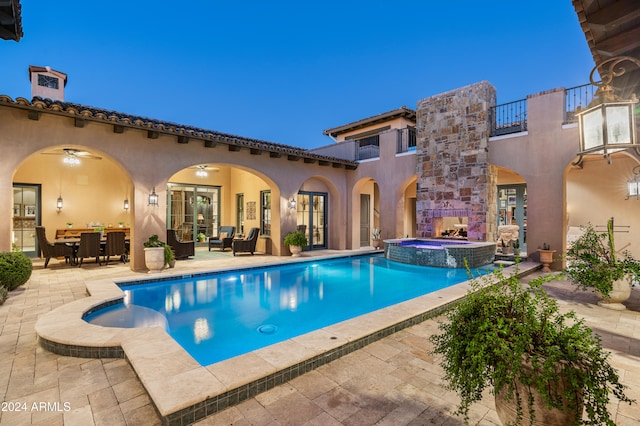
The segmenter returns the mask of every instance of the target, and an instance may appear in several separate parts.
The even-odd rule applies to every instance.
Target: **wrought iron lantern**
[[[640,60],[632,57],[626,56],[611,58],[601,63],[599,72],[602,82],[595,82],[593,76],[598,67],[592,70],[590,76],[590,83],[598,87],[594,99],[586,109],[577,112],[579,127],[580,147],[579,158],[575,165],[581,165],[584,155],[597,154],[603,155],[610,163],[610,154],[633,147],[640,156],[640,146],[637,141],[635,119],[634,106],[638,101],[634,94],[631,99],[625,100],[621,99],[613,92],[612,81],[614,77],[619,77],[625,73],[625,68],[619,64],[627,61],[632,62],[640,68]]]
[[[155,191],[155,187],[153,187],[152,191],[149,195],[148,200],[148,205],[153,206],[158,206],[158,196]]]

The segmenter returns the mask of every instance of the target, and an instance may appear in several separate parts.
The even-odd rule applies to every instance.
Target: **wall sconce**
[[[152,191],[149,195],[148,201],[148,205],[153,206],[158,206],[158,196],[155,191],[155,186],[154,188],[153,186]]]
[[[61,196],[61,194],[57,199],[56,205],[58,212],[59,214],[63,206],[63,200]]]
[[[603,155],[610,162],[610,154],[633,147],[640,156],[640,146],[636,143],[634,104],[639,102],[633,93],[631,100],[623,100],[613,93],[612,81],[614,77],[619,77],[625,73],[625,69],[618,64],[627,61],[632,62],[640,68],[640,60],[627,56],[611,58],[601,63],[599,73],[602,81],[598,83],[594,81],[593,77],[598,65],[590,73],[590,83],[598,87],[594,99],[585,110],[575,112],[578,118],[580,145],[579,159],[572,165],[581,165],[584,155],[593,154]]]
[[[626,199],[627,201],[632,197],[636,197],[636,200],[640,199],[640,165],[633,167],[634,178],[628,181],[627,180],[627,185],[628,193]]]
[[[292,209],[295,209],[297,204],[295,198],[292,197],[288,202],[288,207]]]
[[[128,211],[129,207],[129,201],[130,200],[126,199],[125,198],[123,207],[125,211]]]

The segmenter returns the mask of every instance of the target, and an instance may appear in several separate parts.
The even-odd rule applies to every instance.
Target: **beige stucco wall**
[[[595,224],[605,224],[608,217],[615,216],[617,224],[630,226],[628,235],[619,234],[619,243],[624,244],[627,240],[633,242],[640,240],[640,221],[634,211],[633,201],[625,201],[626,194],[624,186],[632,174],[630,169],[638,162],[630,158],[622,159],[615,158],[610,166],[600,156],[590,157],[584,162],[584,168],[580,169],[570,164],[576,161],[579,148],[577,124],[563,124],[565,95],[564,89],[560,88],[528,96],[528,132],[490,139],[489,154],[490,162],[510,170],[520,176],[527,183],[527,247],[532,258],[538,260],[536,251],[545,241],[560,254],[566,247],[566,234],[569,226],[578,226],[590,221]],[[637,243],[632,243],[631,249],[636,256],[640,255]],[[562,266],[556,261],[555,269]]]
[[[23,162],[38,151],[58,147],[82,147],[102,153],[117,165],[113,169],[130,176],[130,208],[132,248],[131,267],[137,270],[144,269],[143,242],[152,234],[164,235],[166,227],[166,184],[177,173],[185,168],[203,163],[229,165],[257,176],[261,186],[271,187],[273,200],[272,213],[280,221],[273,224],[272,241],[272,254],[286,253],[281,237],[296,226],[295,214],[290,213],[286,202],[312,177],[320,178],[332,189],[329,216],[334,229],[329,240],[329,248],[346,249],[346,235],[336,229],[346,226],[345,210],[347,189],[347,169],[288,160],[286,154],[280,158],[272,158],[267,154],[253,156],[247,148],[233,153],[226,145],[220,144],[212,148],[205,147],[202,141],[192,140],[187,144],[178,144],[176,136],[162,134],[156,139],[149,139],[144,129],[125,128],[122,134],[114,133],[112,124],[88,121],[83,128],[74,127],[74,118],[43,113],[38,121],[28,119],[26,111],[0,104],[0,122],[3,128],[0,138],[6,153],[0,173],[0,198],[6,208],[0,210],[0,250],[9,250],[11,246],[12,188],[15,172],[23,173],[20,169]],[[43,192],[43,209],[55,209],[55,200],[58,196],[58,188],[52,195],[48,187]],[[154,186],[159,196],[160,207],[148,206],[148,195]],[[107,185],[112,173],[97,179],[89,179],[92,190],[97,185]],[[54,229],[59,221],[49,222],[53,212],[45,210],[43,226]],[[122,204],[124,194],[119,190],[112,195],[118,200],[102,200],[102,203]],[[234,195],[231,184],[236,181],[229,175],[229,188],[222,189],[226,197]],[[69,195],[69,205],[65,197],[65,214],[76,215],[71,209],[73,198]],[[228,220],[232,217],[232,211],[223,213]],[[106,216],[113,216],[113,222],[118,219],[114,213]],[[109,194],[96,189],[96,193]]]
[[[371,198],[372,206],[379,205],[380,218],[372,218],[371,224],[376,223],[381,229],[383,238],[396,238],[405,236],[409,233],[407,229],[406,199],[409,195],[404,192],[413,183],[413,195],[415,198],[416,165],[417,159],[415,152],[396,154],[396,130],[392,129],[379,135],[380,157],[360,162],[359,168],[349,174],[349,185],[351,189],[351,206],[347,215],[351,218],[351,225],[349,231],[351,238],[351,248],[358,248],[359,244],[360,193],[368,193],[373,194],[373,190],[361,183],[368,180],[376,183],[378,187],[379,199]]]
[[[633,178],[632,168],[640,164],[638,160],[628,155],[620,154],[613,157],[610,165],[605,159],[598,156],[586,158],[583,168],[567,167],[567,195],[566,226],[580,227],[591,222],[597,230],[605,232],[607,220],[613,216],[616,227],[615,242],[617,251],[624,248],[632,253],[635,258],[640,258],[640,201],[633,199],[626,200],[627,192],[626,181]]]

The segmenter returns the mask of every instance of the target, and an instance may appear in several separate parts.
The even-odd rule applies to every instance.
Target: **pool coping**
[[[88,297],[61,306],[40,317],[36,323],[35,330],[42,348],[61,355],[94,358],[126,358],[149,395],[164,425],[190,424],[254,396],[389,335],[434,316],[465,295],[470,287],[467,281],[385,308],[366,314],[242,355],[203,367],[160,327],[140,328],[116,328],[93,325],[82,320],[86,313],[99,307],[122,300],[124,293],[116,283],[140,280],[140,274],[118,278],[86,281]],[[540,268],[540,263],[523,262],[517,265],[518,273],[525,274]],[[172,276],[165,274],[158,278],[180,278],[189,274],[183,272]],[[216,269],[213,273],[257,267]],[[312,259],[315,261],[346,256],[342,254]],[[284,262],[277,262],[259,267],[292,264],[291,260]],[[515,266],[504,269],[505,274],[509,274]],[[192,275],[202,275],[201,270]],[[300,259],[301,263],[310,259]]]

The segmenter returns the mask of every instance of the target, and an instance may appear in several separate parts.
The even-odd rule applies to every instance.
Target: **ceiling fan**
[[[209,171],[214,172],[219,172],[221,168],[207,165],[199,165],[195,166],[189,167],[191,169],[195,169],[196,171],[196,176],[201,177],[205,177],[207,176]]]
[[[41,153],[47,155],[63,155],[65,164],[76,165],[80,163],[80,159],[87,159],[100,160],[103,158],[91,153],[91,152],[79,150],[71,148],[62,148],[46,152]]]

